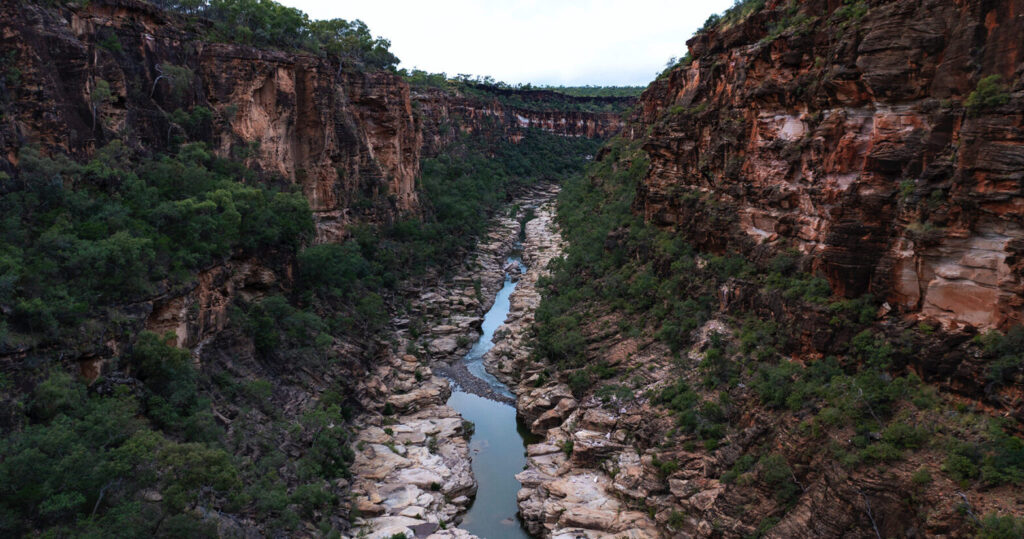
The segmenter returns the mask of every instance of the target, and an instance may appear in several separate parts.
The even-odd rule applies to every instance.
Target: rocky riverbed
[[[642,477],[642,458],[625,444],[629,429],[637,426],[640,414],[624,414],[603,409],[599,403],[578,403],[567,386],[546,381],[541,367],[530,364],[529,333],[541,296],[536,284],[547,272],[549,262],[562,253],[563,244],[554,221],[554,201],[539,206],[535,218],[526,224],[523,257],[528,270],[511,296],[511,308],[505,324],[495,333],[495,345],[484,359],[489,371],[511,387],[517,396],[517,412],[534,433],[543,437],[542,442],[528,446],[528,468],[515,476],[523,484],[518,496],[520,514],[531,534],[559,538],[600,537],[661,537],[658,524],[645,512],[632,509],[619,495]]]
[[[371,538],[386,538],[403,532],[409,537],[473,537],[457,526],[478,489],[472,473],[469,437],[463,419],[446,403],[453,383],[461,389],[496,401],[515,403],[520,418],[543,440],[527,448],[527,468],[515,476],[523,485],[517,496],[521,517],[531,534],[548,537],[660,537],[658,525],[647,513],[631,508],[628,485],[642,481],[643,459],[625,443],[628,430],[640,420],[639,412],[606,410],[597,403],[578,403],[567,386],[546,381],[540,367],[531,365],[528,334],[541,298],[537,285],[551,260],[561,254],[563,245],[555,223],[554,187],[533,191],[515,202],[534,211],[534,217],[525,223],[525,237],[519,245],[520,221],[506,215],[495,219],[491,231],[468,261],[452,276],[431,286],[408,290],[409,315],[392,321],[396,345],[379,368],[373,384],[379,388],[379,411],[362,417],[356,443],[357,455],[353,470],[357,531]],[[483,358],[488,371],[516,392],[514,400],[495,392],[489,384],[469,372],[461,359],[478,336],[481,320],[503,282],[508,256],[519,251],[527,268],[510,297],[510,311],[504,324],[494,333],[495,345]]]
[[[445,404],[450,395],[452,382],[464,391],[501,402],[512,402],[468,371],[460,359],[479,336],[483,316],[503,283],[508,257],[519,249],[520,220],[507,214],[494,218],[490,231],[477,248],[453,274],[426,285],[409,286],[401,290],[407,301],[406,313],[391,321],[392,344],[367,386],[372,396],[369,406],[373,411],[358,418],[352,486],[355,533],[372,538],[385,538],[404,533],[408,537],[473,537],[457,526],[478,489],[471,468],[469,436],[467,425],[455,410]],[[533,208],[553,199],[558,188],[544,185],[516,199],[515,207]]]

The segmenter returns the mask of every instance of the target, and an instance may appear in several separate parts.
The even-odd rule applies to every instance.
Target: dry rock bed
[[[478,338],[480,325],[504,279],[508,257],[519,249],[520,221],[507,214],[495,218],[475,251],[453,274],[419,286],[407,285],[402,291],[407,303],[406,313],[392,320],[390,331],[392,346],[385,350],[364,386],[366,412],[356,420],[351,490],[354,513],[353,534],[373,538],[385,538],[404,533],[408,537],[472,537],[469,533],[456,527],[478,489],[472,472],[466,424],[456,411],[445,404],[451,393],[451,378],[465,390],[498,400],[488,387],[469,373],[460,360]],[[521,208],[538,207],[552,200],[558,189],[553,186],[542,186],[523,195],[514,202]],[[542,210],[534,221],[551,218]],[[537,226],[532,220],[527,225],[527,234]]]

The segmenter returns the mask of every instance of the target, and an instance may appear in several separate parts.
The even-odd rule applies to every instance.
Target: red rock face
[[[650,85],[626,133],[635,138],[647,136],[644,148],[652,160],[650,171],[640,188],[635,210],[659,225],[686,229],[708,249],[738,249],[756,255],[792,247],[812,257],[814,269],[828,278],[836,291],[849,297],[869,293],[885,298],[897,312],[935,318],[950,326],[968,324],[981,328],[1004,327],[1021,322],[1024,291],[1021,251],[1024,246],[1024,83],[1021,79],[1024,44],[1024,1],[871,1],[862,19],[841,17],[839,0],[801,2],[798,14],[810,17],[802,23],[777,1],[741,22],[696,36],[689,43],[695,60]],[[1000,74],[1008,103],[971,113],[963,104],[982,77]],[[735,218],[725,230],[707,230],[707,222],[694,221],[690,203],[699,194]],[[768,31],[774,24],[786,29],[773,40]]]
[[[561,136],[599,138],[609,138],[619,133],[625,124],[619,113],[575,110],[558,110],[568,105],[578,105],[582,102],[593,103],[609,103],[624,110],[634,103],[634,98],[576,98],[546,91],[523,91],[491,89],[497,94],[521,94],[530,100],[535,107],[529,109],[503,105],[497,96],[487,99],[453,94],[437,89],[414,89],[413,100],[424,118],[424,154],[434,155],[455,136],[456,130],[471,133],[480,131],[493,132],[495,128],[507,138],[517,143],[521,137],[523,129],[536,128]],[[549,102],[551,110],[541,109]]]
[[[171,16],[138,2],[94,2],[80,10],[59,12],[11,3],[3,7],[2,19],[11,22],[3,36],[5,51],[10,45],[22,77],[18,88],[10,88],[12,120],[4,126],[3,145],[7,155],[16,155],[16,148],[26,142],[38,142],[48,149],[83,157],[115,137],[142,151],[160,150],[182,129],[168,120],[171,111],[202,106],[212,111],[212,124],[189,137],[207,142],[221,155],[248,154],[248,165],[271,176],[300,184],[315,214],[318,242],[336,241],[344,236],[346,225],[354,221],[378,222],[418,210],[415,181],[419,165],[420,135],[405,82],[393,74],[350,72],[336,62],[310,55],[261,50],[243,46],[198,41]],[[114,99],[98,108],[95,128],[89,97],[98,80],[109,82]],[[173,80],[161,76],[159,65],[186,66],[193,74],[185,88],[175,91]],[[356,199],[371,199],[372,209],[355,216],[348,210]],[[116,37],[120,51],[99,45]]]
[[[384,222],[419,212],[416,182],[422,155],[437,153],[459,130],[472,131],[494,120],[507,137],[516,141],[522,128],[535,127],[568,136],[611,136],[623,123],[616,113],[560,112],[555,102],[550,111],[504,108],[495,101],[475,99],[438,91],[417,96],[413,105],[408,84],[401,77],[387,72],[365,73],[346,68],[337,61],[308,54],[266,50],[231,44],[201,42],[184,22],[145,3],[128,0],[104,0],[73,11],[48,9],[9,1],[0,6],[2,50],[14,52],[10,61],[21,71],[16,84],[6,86],[0,96],[5,118],[0,124],[0,145],[7,160],[0,160],[0,170],[14,171],[18,146],[35,142],[45,149],[84,158],[114,138],[144,152],[162,150],[172,137],[184,135],[182,127],[169,121],[172,111],[205,107],[213,113],[210,124],[189,138],[206,142],[220,155],[246,156],[248,166],[301,186],[315,214],[317,243],[342,241],[350,224],[358,222]],[[165,64],[189,68],[192,79],[179,90],[159,69]],[[109,83],[114,98],[96,109],[95,122],[90,97],[101,79]],[[553,101],[574,99],[547,92],[544,98]],[[116,40],[119,50],[103,45]]]
[[[319,56],[200,41],[195,24],[136,0],[95,0],[80,9],[44,8],[29,2],[0,2],[0,150],[0,172],[16,173],[18,147],[35,143],[48,153],[65,153],[82,160],[115,138],[143,154],[165,150],[173,138],[186,136],[183,126],[170,120],[174,110],[209,109],[211,121],[188,133],[188,140],[206,142],[218,155],[239,157],[268,180],[298,184],[308,199],[316,221],[316,243],[343,241],[353,223],[384,223],[420,212],[416,183],[422,156],[436,154],[461,131],[484,129],[518,140],[524,127],[537,127],[565,136],[610,136],[623,124],[617,114],[563,113],[555,102],[549,111],[505,109],[494,100],[480,100],[438,91],[412,97],[406,80],[390,72],[362,72]],[[231,260],[200,273],[191,289],[147,301],[146,330],[176,333],[178,346],[193,348],[217,334],[226,324],[228,306],[236,296],[250,298],[290,287],[289,261]],[[111,99],[94,108],[90,98],[101,80],[110,84]],[[191,76],[181,84],[163,72],[165,64],[189,69]],[[573,100],[548,91],[539,101]],[[14,67],[18,76],[7,76]]]
[[[419,209],[414,180],[419,171],[420,132],[410,106],[408,86],[397,76],[387,73],[349,73],[325,60],[308,56],[270,52],[223,44],[205,44],[199,54],[200,75],[210,107],[225,120],[224,128],[216,133],[217,151],[226,155],[242,145],[256,148],[248,165],[300,183],[317,220],[317,242],[334,242],[344,238],[347,225],[354,221],[380,221]],[[349,209],[359,197],[375,201],[373,214],[354,215]]]

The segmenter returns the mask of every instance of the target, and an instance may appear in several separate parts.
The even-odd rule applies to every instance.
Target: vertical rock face
[[[165,147],[173,136],[184,135],[182,121],[172,123],[171,114],[178,109],[206,106],[212,117],[199,123],[188,138],[207,142],[221,155],[245,156],[250,167],[301,186],[317,218],[317,242],[338,241],[350,221],[383,221],[418,210],[415,182],[419,164],[420,134],[410,105],[408,84],[394,74],[354,72],[334,61],[306,54],[261,50],[245,46],[203,42],[167,14],[140,2],[94,2],[82,10],[57,12],[10,2],[3,9],[3,19],[10,22],[3,34],[4,48],[14,50],[12,60],[20,71],[18,85],[7,84],[8,114],[0,135],[9,166],[16,163],[16,147],[25,142],[40,143],[49,150],[84,156],[112,139],[120,139],[144,152]],[[91,97],[100,81],[108,82],[113,97],[97,106],[94,127]],[[165,69],[169,65],[187,69],[191,76],[176,76]],[[353,215],[350,207],[359,205],[361,215]]]
[[[409,87],[398,77],[389,73],[347,72],[332,62],[309,56],[264,51],[227,44],[210,44],[203,46],[198,58],[203,89],[217,115],[225,118],[226,127],[215,135],[218,151],[225,154],[242,145],[253,149],[248,164],[300,184],[317,219],[317,242],[334,242],[344,237],[346,225],[356,220],[382,221],[418,210],[415,181],[419,165],[421,137],[409,100]],[[361,215],[353,215],[352,206],[373,207]]]
[[[627,133],[637,139],[650,130],[645,146],[652,167],[639,189],[636,210],[658,225],[689,229],[694,241],[714,250],[739,249],[757,257],[792,247],[812,257],[814,268],[829,279],[835,290],[848,296],[870,293],[886,299],[898,311],[936,318],[951,326],[1004,327],[1021,322],[1024,302],[1024,90],[1024,2],[871,1],[854,3],[859,11],[836,0],[810,0],[791,10],[785,2],[770,0],[762,11],[693,37],[689,44],[694,60],[652,84],[642,97]],[[968,99],[983,77],[999,75],[998,100],[988,107],[970,107]],[[730,216],[727,230],[707,228],[716,221],[696,218],[712,203],[719,215]]]
[[[5,24],[0,43],[11,56],[3,58],[4,66],[18,69],[17,77],[0,82],[0,104],[5,112],[0,126],[1,169],[12,173],[17,163],[17,148],[28,142],[81,158],[115,138],[145,152],[164,149],[175,136],[206,142],[220,155],[243,157],[250,167],[302,187],[316,216],[318,242],[340,242],[352,222],[385,222],[420,211],[415,183],[422,154],[435,154],[461,130],[469,132],[494,125],[506,136],[516,141],[520,130],[535,127],[568,136],[608,137],[622,126],[619,114],[563,111],[567,102],[596,100],[623,107],[631,100],[614,98],[575,98],[549,92],[528,92],[540,106],[535,111],[503,106],[496,101],[428,90],[411,99],[408,83],[390,72],[361,72],[334,60],[303,53],[263,50],[246,46],[202,41],[198,30],[176,16],[135,0],[100,0],[76,10],[42,8],[29,3],[7,2],[0,9]],[[191,127],[171,117],[177,109],[186,111],[204,106],[211,114]],[[96,88],[105,82],[111,88],[111,98],[95,104]],[[172,73],[167,67],[186,68],[188,76]]]
[[[424,118],[424,137],[425,153],[435,153],[454,136],[456,130],[469,133],[493,130],[495,126],[509,139],[519,141],[522,129],[535,128],[562,136],[600,138],[608,138],[620,132],[625,123],[619,113],[581,110],[564,110],[568,107],[607,106],[623,111],[634,104],[635,98],[584,98],[568,96],[548,91],[521,91],[490,88],[491,98],[467,96],[435,89],[423,89],[414,93],[413,98]],[[530,108],[503,105],[500,98],[512,96],[522,101],[528,100]]]

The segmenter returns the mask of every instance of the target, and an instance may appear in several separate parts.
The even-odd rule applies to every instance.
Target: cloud
[[[711,13],[721,12],[732,4],[732,0],[708,0],[700,2],[673,0],[634,0],[628,3],[617,0],[525,0],[511,1],[479,0],[439,0],[432,2],[409,0],[357,0],[344,3],[312,0],[278,0],[307,12],[314,19],[339,18],[364,20],[374,34],[392,40],[392,50],[402,61],[402,67],[454,74],[488,75],[510,83],[585,85],[646,85],[660,72],[669,58],[686,54],[685,42]]]

